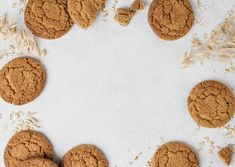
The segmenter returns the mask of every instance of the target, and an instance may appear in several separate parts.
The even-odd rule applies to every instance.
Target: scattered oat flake
[[[118,0],[113,0],[112,8],[113,12],[116,12],[116,8],[118,7],[116,7],[118,3]]]
[[[200,151],[207,150],[207,151],[209,154],[213,154],[219,150],[221,148],[218,146],[216,146],[214,141],[210,140],[210,138],[208,137],[204,137],[203,140],[198,142],[198,146],[197,146],[196,150],[200,152]]]
[[[13,111],[9,113],[8,113],[5,115],[4,116],[4,122],[0,122],[0,132],[3,133],[11,131],[14,133],[17,132],[24,130],[31,130],[35,129],[40,128],[39,120],[36,117],[36,113],[34,112],[26,111],[28,112],[22,111]],[[2,115],[3,117],[3,114],[1,114]]]
[[[15,8],[17,5],[16,1],[15,3],[14,1],[11,6],[13,8]]]
[[[12,111],[10,115],[11,125],[14,127],[13,130],[14,133],[17,132],[24,130],[30,130],[38,128],[40,128],[39,121],[35,116],[37,114],[29,111],[28,112],[18,111]]]
[[[235,133],[235,125],[231,126],[232,125],[228,124],[223,127],[224,131],[224,137],[227,138],[233,138]]]
[[[196,0],[196,6],[199,10],[203,11],[204,9],[203,4],[202,6],[201,0]]]
[[[5,16],[0,16],[0,40],[7,41],[10,43],[9,46],[2,50],[0,50],[0,58],[1,58],[12,55],[26,54],[30,54],[40,56],[44,56],[47,54],[46,53],[45,49],[42,49],[39,47],[37,42],[33,35],[28,31],[22,28],[20,28],[7,17],[7,15],[3,15]]]

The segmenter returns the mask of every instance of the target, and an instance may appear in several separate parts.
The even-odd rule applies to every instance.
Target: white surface
[[[202,17],[203,21],[208,23],[207,29],[196,24],[185,38],[172,42],[164,41],[156,37],[151,30],[147,22],[147,13],[151,0],[145,0],[147,6],[143,12],[137,13],[128,27],[121,27],[113,21],[113,12],[109,12],[108,22],[101,22],[101,14],[92,26],[86,31],[74,26],[70,32],[60,39],[51,41],[45,40],[40,40],[40,44],[47,49],[48,55],[41,59],[46,68],[48,77],[45,89],[39,98],[32,102],[21,107],[10,105],[0,99],[1,113],[6,114],[13,110],[33,111],[38,113],[37,117],[40,121],[41,128],[39,130],[45,133],[53,143],[57,156],[61,157],[72,147],[82,143],[90,143],[99,146],[106,154],[111,167],[117,166],[122,167],[143,167],[154,153],[156,145],[161,144],[161,136],[167,141],[172,140],[184,141],[196,149],[197,143],[207,136],[218,145],[222,146],[230,143],[234,143],[234,139],[227,139],[223,137],[224,129],[203,129],[196,131],[196,125],[189,116],[186,106],[186,101],[188,93],[195,84],[206,79],[219,79],[234,89],[235,85],[235,79],[234,74],[227,74],[223,72],[223,68],[215,64],[209,63],[202,67],[198,65],[188,69],[180,69],[180,63],[184,52],[190,45],[190,40],[193,33],[203,33],[215,28],[217,24],[224,20],[227,11],[235,4],[235,0],[203,0],[203,6],[207,7],[204,11],[198,11],[193,0],[192,1],[196,15]],[[201,167],[208,167],[213,160],[212,167],[222,167],[222,163],[217,157],[216,153],[211,155],[206,148],[198,154]],[[7,13],[21,24],[23,19],[16,9],[11,8],[12,0],[0,0],[0,14]],[[11,135],[11,132],[0,134],[0,154],[2,155],[6,143]],[[119,0],[118,7],[130,5],[131,0]],[[13,57],[0,59],[0,67]],[[111,10],[113,2],[109,0],[106,8]],[[144,152],[137,161],[133,160],[140,152]],[[2,157],[0,159],[0,166],[4,166]],[[234,118],[229,124],[235,124]],[[213,67],[217,72],[213,73]],[[231,166],[235,166],[234,160]]]

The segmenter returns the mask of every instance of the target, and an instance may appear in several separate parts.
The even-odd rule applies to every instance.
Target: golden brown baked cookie
[[[152,158],[151,165],[151,167],[198,167],[199,165],[197,157],[190,147],[180,142],[170,142],[163,145],[158,149],[157,150]]]
[[[24,17],[26,25],[33,34],[39,37],[47,39],[55,39],[60,37],[69,31],[73,24],[72,20],[69,15],[67,11],[67,0],[29,0],[27,5],[25,9]]]
[[[218,153],[219,156],[223,161],[225,165],[229,166],[231,162],[233,152],[230,146],[226,146],[228,147],[221,148]]]
[[[115,16],[114,18],[116,22],[123,26],[127,26],[134,15],[135,13],[136,12],[128,8],[118,8],[116,11]]]
[[[16,133],[9,141],[5,149],[4,156],[5,167],[20,167],[18,166],[21,161],[27,160],[31,158],[42,158],[54,160],[55,155],[53,149],[48,140],[44,135],[38,132],[30,131],[21,131],[23,132]]]
[[[76,147],[75,147],[65,154],[62,160],[62,167],[78,167],[82,166],[87,167],[108,167],[108,163],[106,159],[104,154],[102,153],[100,149],[99,150],[96,146],[90,145],[80,145]]]
[[[194,16],[192,8],[190,2],[187,0],[153,0],[153,1],[150,6],[148,14],[148,21],[154,33],[161,38],[165,40],[175,40],[182,37],[186,35],[191,28],[193,24],[194,20]]]
[[[98,13],[104,5],[105,1],[105,0],[68,0],[68,11],[71,17],[75,24],[79,25],[81,28],[86,29],[93,23]]]
[[[27,57],[19,57],[21,58],[16,58],[12,60],[3,67],[0,71],[0,95],[6,102],[17,105],[22,105],[32,101],[39,96],[43,89],[45,84],[45,73],[44,69],[40,63],[40,62],[35,59]]]
[[[31,158],[33,159],[24,160],[26,161],[21,161],[17,167],[58,167],[57,164],[56,164],[52,161],[47,159],[39,158]]]
[[[143,10],[145,6],[142,0],[133,0],[135,1],[131,4],[130,9],[134,11],[138,11]]]
[[[217,81],[208,80],[200,83],[195,86],[191,91],[188,98],[188,109],[190,114],[196,123],[204,127],[210,128],[214,128],[223,126],[224,125],[233,117],[234,111],[234,98],[233,94],[230,89],[223,84]]]

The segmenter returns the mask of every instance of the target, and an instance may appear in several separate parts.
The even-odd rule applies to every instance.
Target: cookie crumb
[[[13,2],[11,6],[13,8],[15,8],[17,6],[16,2]]]
[[[224,147],[219,150],[218,155],[220,158],[221,159],[222,159],[225,165],[229,166],[229,165],[231,162],[233,152],[230,146],[226,146],[228,147]]]
[[[145,5],[142,0],[136,0],[131,4],[130,9],[136,11],[140,11],[144,9]]]
[[[139,156],[135,156],[134,160],[138,160]]]
[[[116,22],[123,26],[127,26],[130,22],[130,21],[134,15],[135,13],[135,12],[128,8],[118,8],[115,14],[115,17],[114,18]]]

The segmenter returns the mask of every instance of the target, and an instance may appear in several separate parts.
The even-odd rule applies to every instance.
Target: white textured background
[[[180,64],[183,54],[189,46],[193,33],[202,34],[211,30],[226,17],[226,13],[235,4],[235,0],[203,0],[204,11],[198,10],[195,6],[195,0],[191,0],[197,17],[201,17],[203,21],[208,23],[206,28],[196,24],[185,38],[172,42],[164,41],[156,37],[152,32],[147,22],[147,13],[151,0],[144,0],[147,5],[144,11],[136,14],[128,27],[121,27],[113,21],[113,12],[109,12],[108,21],[103,23],[101,13],[94,24],[86,31],[74,26],[71,31],[58,40],[39,40],[42,47],[47,49],[48,55],[41,60],[47,71],[47,82],[44,90],[40,97],[31,103],[20,107],[8,104],[0,99],[0,113],[6,115],[13,110],[17,110],[37,112],[37,117],[40,121],[41,126],[39,130],[45,133],[53,143],[57,156],[60,157],[74,146],[83,143],[90,143],[99,146],[105,153],[110,163],[110,167],[143,167],[154,153],[156,145],[161,144],[161,136],[167,141],[172,140],[178,140],[186,142],[196,149],[199,141],[203,140],[203,137],[208,136],[218,145],[223,146],[235,142],[235,138],[229,139],[224,138],[224,129],[206,129],[196,130],[196,125],[187,112],[186,101],[188,93],[195,84],[206,79],[216,79],[224,82],[232,88],[235,88],[235,74],[228,74],[223,71],[223,67],[215,63],[208,63],[203,66],[197,65],[187,69],[181,69]],[[219,167],[224,166],[215,153],[209,154],[206,148],[198,154],[201,167]],[[11,8],[12,0],[0,0],[0,14],[6,13],[23,26],[23,16],[19,14],[18,9]],[[0,155],[3,154],[4,148],[11,134],[10,129],[6,132],[0,132]],[[119,0],[117,7],[129,6],[132,0]],[[1,67],[13,57],[0,59],[0,67]],[[106,8],[111,10],[113,0],[107,0]],[[144,152],[137,161],[133,160],[140,152]],[[0,166],[4,166],[3,160],[1,155],[0,162]],[[229,123],[235,125],[235,119]],[[231,165],[235,167],[235,158]],[[4,121],[4,117],[0,120],[0,124]],[[216,68],[216,73],[213,72],[212,68]]]

